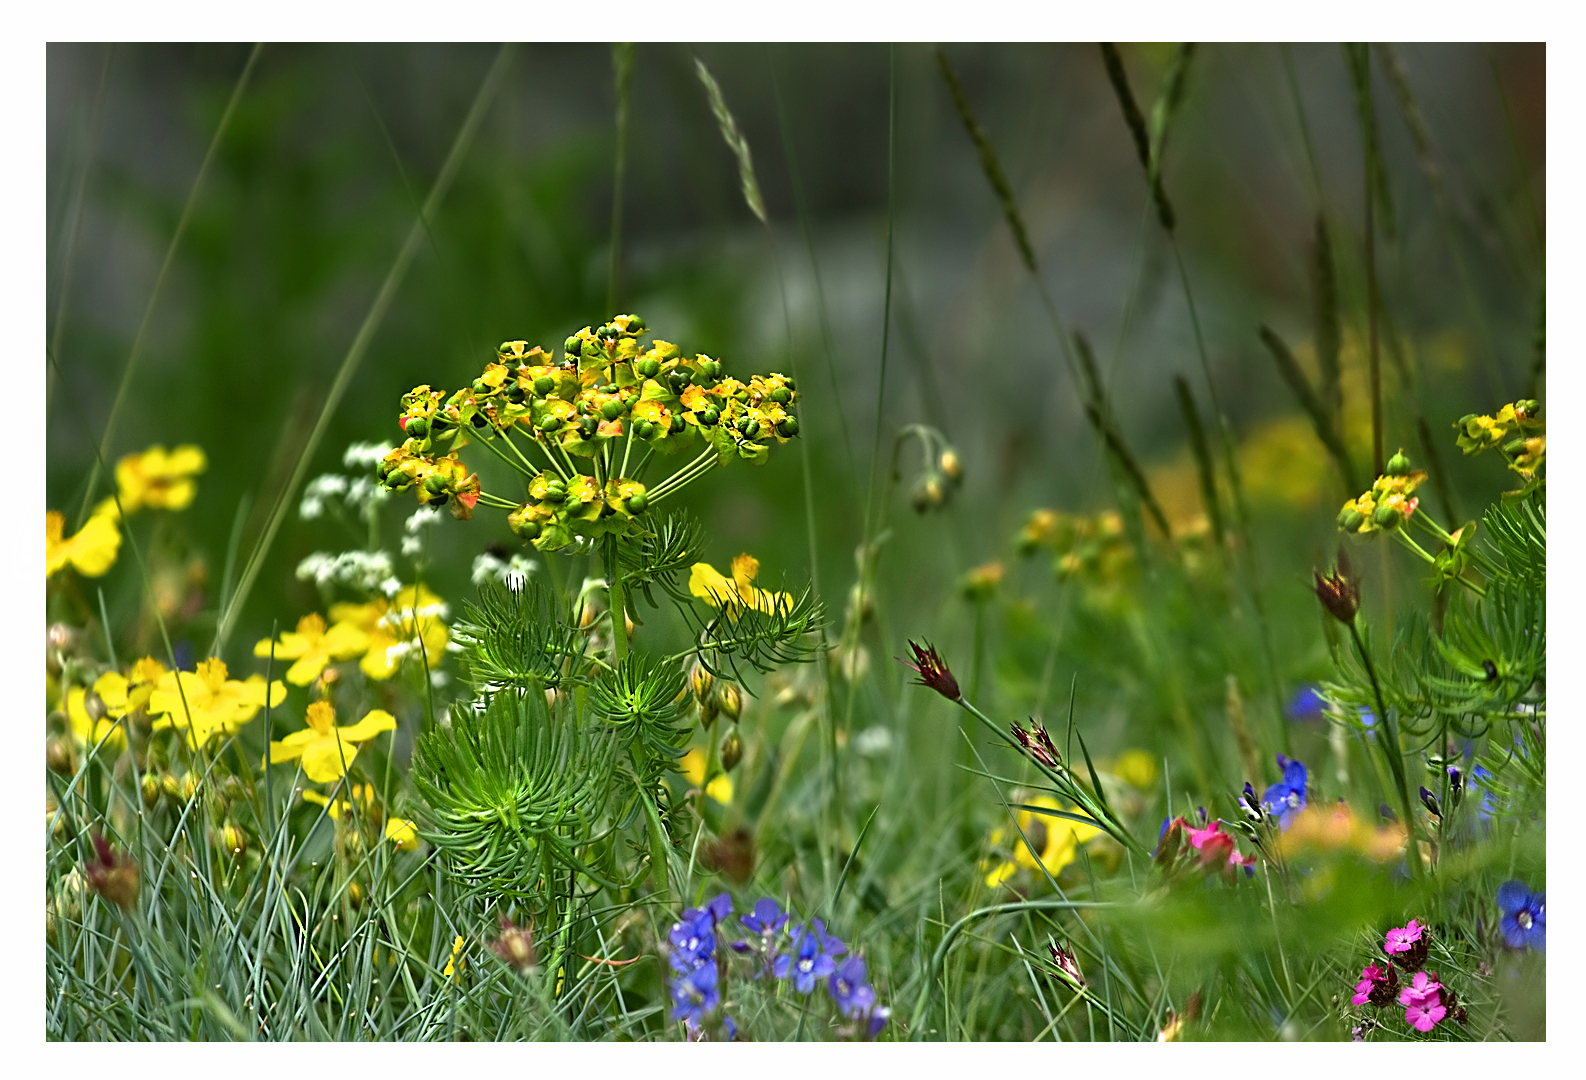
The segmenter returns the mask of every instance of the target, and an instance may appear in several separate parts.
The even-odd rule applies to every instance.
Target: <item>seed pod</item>
[[[648,499],[645,493],[641,492],[637,492],[627,498],[627,508],[630,513],[637,514],[643,513],[647,507],[648,503]]]
[[[1390,458],[1386,465],[1386,474],[1390,476],[1399,477],[1407,476],[1411,471],[1411,462],[1401,449]]]
[[[634,367],[637,374],[644,378],[654,378],[660,370],[660,363],[652,357],[646,357],[635,362]]]
[[[1385,504],[1377,507],[1372,516],[1373,522],[1379,529],[1390,530],[1399,524],[1401,520],[1401,513],[1392,506]]]
[[[538,377],[534,380],[533,387],[535,394],[542,397],[547,396],[556,388],[556,380],[552,377],[548,375],[543,375]]]
[[[1346,532],[1354,533],[1364,524],[1365,518],[1357,509],[1350,507],[1342,510],[1337,519],[1337,525]]]
[[[405,433],[411,438],[422,439],[428,434],[430,427],[428,419],[422,416],[417,416],[409,418],[404,429]]]
[[[552,480],[547,483],[544,497],[546,501],[555,503],[564,501],[566,495],[566,491],[564,483],[560,480]]]
[[[730,771],[741,761],[743,753],[742,741],[736,728],[732,728],[721,742],[720,749],[721,762],[724,769]]]
[[[607,400],[600,408],[601,416],[608,421],[614,421],[620,416],[623,410],[622,402],[615,398]]]
[[[585,416],[579,422],[579,427],[584,438],[586,439],[593,438],[598,430],[599,422],[594,416]]]
[[[790,402],[792,397],[792,392],[785,387],[777,387],[770,392],[769,396],[770,400],[784,405]]]
[[[736,684],[725,680],[718,680],[713,688],[712,698],[718,710],[736,723],[742,713],[742,692]]]
[[[564,343],[564,351],[566,355],[576,357],[580,355],[581,349],[581,342],[579,338],[575,336],[569,336]]]
[[[671,434],[678,434],[684,431],[687,425],[682,413],[673,413],[670,420],[669,429]]]
[[[757,437],[760,431],[760,425],[758,421],[752,417],[745,417],[745,422],[739,424],[739,429],[744,438],[749,439],[753,439]]]
[[[706,426],[715,426],[718,422],[720,416],[719,411],[715,406],[711,405],[706,407],[699,415],[700,422]]]
[[[799,423],[796,417],[789,415],[777,423],[777,432],[785,438],[791,438],[797,435],[799,430]]]
[[[555,432],[560,428],[562,421],[554,415],[548,415],[540,422],[539,427],[542,432],[549,433]]]
[[[640,419],[634,423],[634,434],[642,440],[647,440],[654,434],[655,426],[650,420]]]

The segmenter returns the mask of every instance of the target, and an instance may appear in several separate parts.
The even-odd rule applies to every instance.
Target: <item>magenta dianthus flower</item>
[[[1391,956],[1410,952],[1421,939],[1425,928],[1412,918],[1406,927],[1391,929],[1386,933],[1384,949]]]
[[[1359,1005],[1369,1003],[1380,1007],[1392,1003],[1394,990],[1398,987],[1397,975],[1391,963],[1386,969],[1372,962],[1363,969],[1352,1000],[1353,1004]]]
[[[1431,978],[1423,971],[1415,975],[1413,982],[1402,990],[1399,996],[1399,1004],[1406,1006],[1406,1022],[1418,1031],[1429,1032],[1445,1017],[1448,1011],[1441,1001],[1442,985],[1436,980]]]

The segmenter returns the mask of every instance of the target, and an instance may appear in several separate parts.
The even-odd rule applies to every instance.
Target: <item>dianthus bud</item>
[[[714,681],[713,675],[697,659],[692,665],[688,674],[689,686],[697,700],[703,704],[710,694]]]
[[[1359,605],[1359,582],[1352,577],[1352,569],[1344,551],[1340,547],[1335,571],[1324,577],[1319,571],[1313,571],[1317,596],[1329,613],[1344,624],[1352,624]]]
[[[743,748],[742,741],[736,728],[732,728],[723,739],[720,748],[721,763],[724,769],[729,771],[737,766],[743,755]]]
[[[500,916],[501,936],[488,946],[501,960],[520,974],[528,972],[538,965],[531,929],[516,927],[506,916]]]
[[[129,857],[114,851],[102,835],[95,833],[91,837],[97,858],[84,865],[83,874],[90,887],[106,899],[125,909],[131,909],[136,902],[139,885],[139,874],[137,864]]]
[[[922,647],[910,641],[908,645],[913,655],[913,662],[896,658],[906,666],[917,673],[919,685],[927,686],[952,701],[961,701],[962,694],[957,681],[934,647],[927,643]]]
[[[1078,987],[1083,987],[1085,982],[1075,957],[1073,953],[1065,951],[1061,946],[1051,943],[1049,949],[1053,960],[1062,976]]]

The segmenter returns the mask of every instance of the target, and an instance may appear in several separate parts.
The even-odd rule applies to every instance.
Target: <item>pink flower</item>
[[[1371,1002],[1374,992],[1379,984],[1387,984],[1392,968],[1385,970],[1374,963],[1368,965],[1362,970],[1360,980],[1357,984],[1355,993],[1351,1000],[1353,1004],[1360,1005]]]
[[[1436,980],[1431,978],[1423,971],[1415,975],[1413,982],[1402,990],[1399,996],[1399,1004],[1406,1006],[1406,1022],[1419,1031],[1430,1032],[1446,1015],[1448,1010],[1441,1002],[1442,985]]]
[[[1387,932],[1384,947],[1386,952],[1391,956],[1410,952],[1421,939],[1424,928],[1413,918],[1405,927],[1392,929]]]

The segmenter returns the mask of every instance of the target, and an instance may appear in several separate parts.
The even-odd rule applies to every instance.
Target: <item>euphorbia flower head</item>
[[[908,644],[913,656],[913,662],[896,658],[919,675],[918,684],[929,687],[951,701],[959,701],[963,698],[958,683],[945,662],[928,642],[922,647],[909,640]]]

